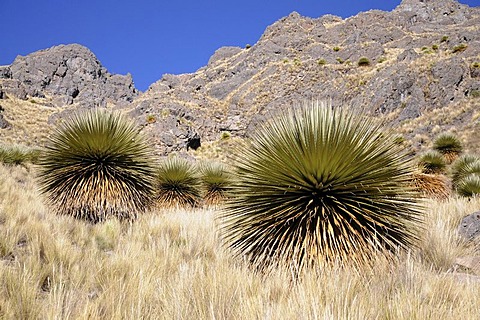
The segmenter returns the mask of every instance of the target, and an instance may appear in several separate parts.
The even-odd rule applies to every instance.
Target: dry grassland
[[[254,274],[243,262],[232,260],[222,247],[215,226],[216,209],[199,209],[189,212],[181,210],[162,210],[147,214],[131,224],[111,220],[102,224],[92,225],[50,212],[43,204],[34,179],[34,168],[0,166],[0,318],[11,319],[325,319],[479,319],[480,283],[476,276],[452,273],[451,268],[456,257],[474,255],[474,249],[456,238],[455,229],[461,217],[479,209],[480,199],[469,201],[454,199],[444,202],[427,202],[426,226],[420,249],[401,256],[397,263],[387,263],[379,258],[373,270],[367,269],[358,273],[346,268],[328,268],[307,273],[294,282],[286,270],[267,275]]]

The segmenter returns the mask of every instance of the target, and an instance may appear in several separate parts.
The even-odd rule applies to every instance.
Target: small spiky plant
[[[444,172],[446,168],[446,163],[443,155],[435,150],[429,150],[423,154],[420,158],[419,162],[419,166],[422,172],[428,174],[440,174]]]
[[[456,135],[449,133],[443,133],[436,138],[434,142],[433,149],[441,153],[445,158],[447,163],[450,164],[462,153],[463,147],[460,141]]]
[[[38,160],[40,154],[40,150],[35,148],[31,148],[19,145],[2,145],[0,148],[0,162],[7,165],[21,165],[27,163],[36,163]]]
[[[464,197],[472,197],[480,194],[480,176],[476,174],[469,174],[458,182],[457,190],[458,194],[459,194]]]
[[[47,195],[49,204],[58,212],[93,222],[98,222],[113,216],[123,219],[132,219],[145,210],[153,203],[154,193],[153,183],[155,171],[150,148],[134,123],[118,114],[102,110],[92,110],[87,112],[75,114],[54,131],[47,146],[44,154],[39,161],[40,168],[39,177],[42,192]]]
[[[189,206],[196,206],[201,198],[200,191],[200,180],[193,165],[188,160],[177,157],[173,157],[165,160],[159,167],[157,174],[157,198],[161,206],[178,206],[182,207]]]
[[[471,173],[475,172],[480,174],[479,169],[480,171],[480,159],[478,156],[470,154],[464,154],[457,159],[453,162],[450,170],[451,174],[452,182],[455,187],[457,186],[459,181],[466,176]]]
[[[221,163],[215,162],[206,162],[201,164],[200,169],[199,167],[201,181],[204,192],[204,200],[206,204],[217,204],[225,198],[232,184],[232,175],[225,165]]]
[[[226,209],[220,217],[221,233],[224,241],[237,255],[244,257],[262,271],[280,264],[299,270],[318,263],[338,261],[360,265],[369,262],[374,252],[381,252],[387,255],[392,251],[413,246],[417,239],[416,227],[420,223],[421,207],[417,200],[418,191],[411,184],[412,165],[393,138],[371,119],[340,109],[331,109],[329,105],[320,104],[291,110],[273,119],[253,135],[250,145],[237,149],[235,162],[236,180],[231,197],[227,200]]]

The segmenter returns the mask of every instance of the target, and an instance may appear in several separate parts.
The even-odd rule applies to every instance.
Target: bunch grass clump
[[[229,191],[233,182],[232,174],[228,168],[224,164],[217,162],[206,162],[201,164],[199,168],[201,181],[204,194],[204,200],[206,205],[213,204],[217,204],[226,198]]]
[[[196,172],[196,168],[187,160],[179,157],[173,157],[165,160],[159,167],[157,174],[157,199],[160,205],[169,207],[173,206],[186,207],[192,207],[197,205],[201,198],[201,181]]]
[[[41,185],[41,191],[46,194],[50,205],[59,213],[94,222],[102,221],[110,217],[117,217],[121,219],[134,219],[140,213],[148,209],[153,202],[154,190],[153,184],[155,171],[149,145],[139,131],[135,124],[117,113],[112,113],[105,110],[96,109],[74,115],[52,133],[44,155],[40,159],[39,181]]]
[[[443,155],[439,152],[435,150],[429,150],[423,154],[420,158],[419,162],[419,166],[422,172],[428,174],[440,174],[445,172],[447,164]]]
[[[41,153],[40,149],[36,148],[30,148],[25,146],[19,145],[2,145],[0,148],[0,162],[7,165],[21,165],[27,163],[33,163],[33,164],[37,163]]]
[[[433,149],[441,153],[445,158],[447,163],[450,164],[462,153],[463,147],[460,140],[456,135],[449,133],[443,133],[436,138],[434,142]]]
[[[254,134],[250,144],[237,150],[235,163],[236,181],[232,191],[232,197],[227,200],[226,209],[220,218],[221,233],[224,241],[233,251],[236,256],[243,257],[260,270],[267,270],[278,265],[285,265],[298,272],[306,267],[339,261],[359,266],[369,262],[375,252],[389,257],[393,251],[415,247],[422,210],[417,199],[418,191],[411,185],[412,165],[392,136],[373,120],[344,109],[333,109],[324,103],[291,110],[273,119]]]

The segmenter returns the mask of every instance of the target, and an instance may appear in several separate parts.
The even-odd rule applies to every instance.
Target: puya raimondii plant
[[[74,115],[55,130],[52,134],[43,155],[40,160],[39,180],[42,192],[46,195],[52,208],[59,213],[94,222],[102,221],[110,217],[117,217],[121,219],[132,219],[149,208],[153,204],[154,196],[154,184],[155,169],[151,151],[147,142],[135,124],[119,114],[100,109],[96,109]]]
[[[237,150],[234,165],[236,180],[225,210],[219,217],[221,234],[224,243],[238,256],[248,260],[256,268],[264,271],[279,265],[285,265],[293,270],[299,270],[325,262],[351,263],[358,266],[371,261],[372,253],[379,252],[391,257],[391,252],[415,246],[422,210],[417,197],[418,193],[411,181],[413,166],[396,142],[394,136],[383,130],[381,125],[370,119],[341,108],[332,109],[328,104],[316,104],[290,110],[267,122],[252,138],[248,145]]]

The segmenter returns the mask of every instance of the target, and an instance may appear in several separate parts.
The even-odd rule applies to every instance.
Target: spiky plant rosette
[[[439,152],[435,150],[429,150],[423,154],[420,158],[419,162],[419,166],[422,172],[428,174],[440,174],[444,172],[446,168],[446,162],[443,155]]]
[[[451,172],[452,182],[456,188],[457,184],[458,186],[459,181],[463,179],[463,178],[471,173],[475,173],[480,174],[480,159],[478,156],[470,154],[464,154],[454,161],[451,167]]]
[[[163,163],[161,163],[157,172],[157,199],[160,205],[169,207],[174,206],[186,207],[191,206],[196,206],[201,198],[200,191],[200,180],[193,165],[188,160],[177,157],[167,158]]]
[[[382,252],[388,256],[393,251],[414,246],[417,239],[416,228],[419,224],[422,210],[417,198],[418,191],[411,184],[412,168],[410,162],[390,135],[381,130],[381,126],[372,120],[342,109],[333,109],[324,103],[291,110],[273,119],[252,136],[250,145],[237,150],[234,164],[237,181],[226,204],[226,209],[220,216],[220,231],[225,244],[232,249],[235,255],[248,260],[262,271],[281,264],[299,270],[318,263],[338,261],[360,265],[369,262],[373,252]]]
[[[230,171],[227,166],[221,163],[217,162],[204,162],[199,166],[200,176],[201,181],[204,192],[204,200],[206,204],[217,204],[225,198],[232,184],[233,180],[232,175]]]
[[[439,200],[446,200],[451,195],[452,187],[449,179],[444,175],[431,174],[427,174],[420,172],[415,172],[413,176],[413,182],[416,187],[427,197]]]
[[[145,210],[153,203],[155,170],[150,147],[133,122],[116,113],[112,113],[105,110],[96,109],[74,115],[53,132],[43,155],[40,159],[39,181],[42,187],[41,191],[47,195],[48,201],[53,208],[60,213],[95,222],[101,221],[111,216],[132,219]]]
[[[463,147],[458,137],[451,133],[443,133],[436,138],[434,142],[433,149],[441,153],[445,158],[448,164],[450,164],[462,153]]]
[[[458,194],[464,197],[472,197],[476,196],[480,194],[480,176],[476,174],[469,174],[460,180],[458,184],[457,189]]]

